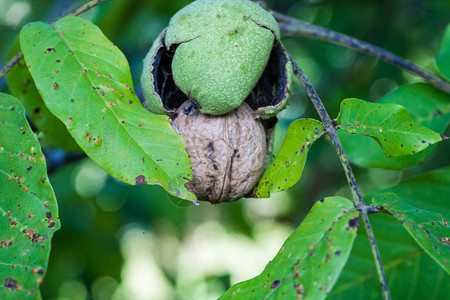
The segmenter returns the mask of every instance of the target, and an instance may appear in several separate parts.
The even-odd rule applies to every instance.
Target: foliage
[[[9,95],[0,93],[0,189],[2,193],[0,208],[2,218],[0,219],[1,237],[0,278],[2,285],[1,298],[22,299],[35,299],[40,298],[39,286],[46,271],[48,257],[50,252],[50,242],[54,232],[59,229],[60,225],[56,200],[51,186],[48,179],[44,156],[38,142],[25,118],[24,109],[18,100]]]
[[[39,22],[27,24],[21,32],[21,47],[31,74],[48,108],[62,121],[81,148],[95,161],[113,175],[127,183],[136,185],[147,184],[160,184],[176,196],[190,199],[194,196],[183,186],[191,177],[184,142],[179,134],[172,129],[167,117],[152,114],[144,109],[135,95],[126,59],[120,50],[107,39],[96,26],[78,17],[65,17],[51,25]]]
[[[397,104],[403,106],[408,112],[409,116],[413,122],[442,134],[444,133],[450,121],[450,96],[447,94],[423,83],[416,83],[402,86],[383,97],[376,103],[385,104]],[[384,168],[401,170],[415,165],[426,159],[434,148],[433,146],[414,154],[405,156],[389,157],[385,156],[381,148],[377,146],[375,140],[360,136],[352,136],[342,133],[339,136],[351,161],[363,167],[374,168]]]
[[[323,126],[319,121],[312,119],[299,119],[291,123],[288,130],[282,146],[276,158],[262,176],[258,184],[253,193],[258,197],[263,198],[269,197],[271,192],[278,192],[292,187],[301,177],[306,160],[308,151],[313,143],[324,134],[324,130]]]
[[[286,298],[293,299],[299,297],[303,299],[324,299],[331,290],[348,258],[359,226],[359,213],[353,206],[351,201],[342,197],[330,197],[318,201],[313,207],[298,229],[288,238],[274,258],[260,275],[250,280],[235,285],[224,294],[220,299],[229,299],[233,298],[242,299],[250,298],[255,299],[273,299]]]
[[[139,3],[142,13],[129,20],[134,2],[117,1],[96,7],[98,15],[60,18],[53,23],[33,22],[24,26],[9,53],[9,59],[20,48],[25,56],[8,73],[8,88],[12,96],[0,93],[0,241],[0,299],[40,298],[39,286],[46,272],[52,235],[60,227],[57,205],[45,164],[44,153],[51,165],[53,149],[58,146],[68,152],[84,152],[90,159],[58,171],[52,180],[61,209],[63,227],[53,240],[54,249],[42,291],[44,298],[65,297],[101,299],[103,295],[140,299],[130,287],[140,279],[155,278],[160,298],[200,298],[201,291],[192,286],[206,286],[206,295],[228,299],[280,299],[284,297],[307,299],[362,299],[382,297],[370,245],[367,232],[358,228],[365,209],[384,211],[370,217],[393,299],[445,299],[449,284],[449,209],[446,197],[449,192],[448,143],[449,95],[425,83],[404,84],[386,94],[374,85],[368,92],[367,83],[374,77],[389,77],[405,83],[400,71],[365,61],[331,46],[318,46],[305,40],[305,50],[296,50],[297,42],[287,39],[284,44],[315,81],[322,81],[316,86],[330,111],[338,116],[332,125],[337,131],[351,162],[357,165],[358,182],[370,205],[351,203],[348,192],[341,192],[342,177],[329,149],[326,122],[309,119],[311,111],[294,98],[291,108],[281,114],[275,142],[275,157],[266,169],[252,196],[272,199],[250,199],[215,207],[189,207],[196,198],[184,186],[192,177],[184,142],[172,126],[168,117],[153,114],[143,108],[140,101],[141,89],[136,80],[144,53],[167,23],[167,18],[188,1],[156,1],[151,4]],[[224,271],[201,271],[201,262],[181,269],[176,258],[190,262],[210,258],[202,253],[232,234],[256,240],[261,231],[266,241],[275,221],[298,225],[263,271],[255,270],[244,278],[231,278],[230,263]],[[435,61],[441,75],[449,80],[449,30],[448,26]],[[139,255],[152,262],[160,259],[159,274],[139,276],[144,264],[132,260]],[[224,243],[226,252],[213,263],[225,263],[234,245],[228,240]],[[287,0],[277,8],[288,5],[293,16],[306,16]],[[345,85],[352,63],[358,76]],[[354,30],[353,22],[344,19],[342,29]],[[447,15],[439,10],[440,0],[433,3],[436,16]],[[346,98],[346,94],[357,95],[375,102]],[[205,245],[189,253],[188,243]],[[251,256],[264,251],[266,263],[271,253],[258,248]],[[337,9],[352,13],[344,4],[336,4]],[[245,262],[232,264],[234,268],[246,269]],[[328,67],[341,75],[325,75]],[[322,10],[318,8],[315,21],[320,23]],[[81,282],[95,282],[87,291]],[[204,234],[209,227],[217,230],[210,235]],[[142,26],[151,17],[153,26]],[[156,237],[144,237],[147,232],[156,233]],[[176,206],[168,206],[167,195]],[[275,250],[282,243],[270,243]],[[127,275],[127,268],[139,277]],[[282,213],[282,203],[290,203]],[[165,290],[171,283],[177,289]],[[387,31],[376,23],[376,30]],[[346,167],[342,152],[338,156]],[[344,169],[349,179],[351,169]],[[158,245],[147,246],[149,240]],[[121,271],[124,280],[118,283]],[[308,151],[314,142],[314,151]]]
[[[24,106],[30,119],[37,128],[49,139],[58,146],[63,148],[66,152],[77,151],[82,151],[74,141],[63,124],[50,112],[44,103],[36,87],[29,71],[23,58],[21,58],[17,64],[7,73],[8,85],[12,94],[18,98]],[[9,58],[13,57],[20,49],[19,39],[16,39],[8,57]]]
[[[447,293],[449,278],[444,269],[435,262],[410,235],[397,220],[386,214],[375,214],[371,219],[378,245],[382,254],[382,258],[391,287],[392,299],[438,299],[445,298]],[[383,195],[391,194],[402,199],[407,199],[408,203],[422,210],[439,210],[446,220],[450,215],[450,206],[446,200],[450,182],[450,169],[447,167],[419,175],[403,181],[393,187],[374,191],[368,195],[366,199],[375,199]],[[371,298],[380,299],[381,295],[377,278],[373,268],[373,259],[370,251],[365,232],[361,230],[358,234],[350,257],[334,289],[330,295],[330,299],[347,299],[351,298],[362,299]]]
[[[420,210],[409,204],[403,201],[395,194],[391,193],[379,195],[372,200],[373,204],[381,207],[388,211],[400,222],[422,248],[445,270],[450,274],[449,258],[450,260],[450,241],[448,237],[450,233],[450,228],[449,224],[440,214],[432,212]]]
[[[391,104],[381,104],[369,103],[356,99],[346,99],[342,102],[340,115],[336,119],[339,128],[353,134],[360,134],[370,136],[375,139],[382,149],[386,157],[400,156],[414,154],[441,140],[440,135],[429,129],[423,127],[412,122],[408,115],[407,111],[399,105]]]

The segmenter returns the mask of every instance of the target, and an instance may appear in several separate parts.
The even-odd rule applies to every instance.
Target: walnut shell
[[[280,40],[279,26],[272,14],[256,3],[248,0],[197,0],[188,5],[173,16],[167,28],[163,30],[153,44],[144,61],[141,83],[144,96],[143,103],[144,107],[156,114],[165,114],[174,117],[179,106],[187,100],[193,100],[202,114],[221,115],[230,112],[246,102],[254,109],[258,118],[268,119],[275,116],[286,107],[292,88],[293,71],[290,59]]]
[[[213,203],[234,201],[248,194],[257,183],[265,168],[267,153],[267,146],[265,130],[260,120],[256,120],[254,111],[245,103],[230,113],[218,116],[206,115],[202,114],[196,109],[191,109],[190,101],[186,101],[179,109],[176,117],[173,122],[174,125],[182,135],[185,141],[190,158],[193,176],[193,180],[187,184],[187,188],[193,192],[200,200],[206,200]]]

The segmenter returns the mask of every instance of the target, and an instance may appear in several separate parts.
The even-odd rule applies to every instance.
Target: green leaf
[[[265,198],[269,197],[271,192],[277,192],[282,191],[291,187],[298,182],[301,177],[307,157],[308,150],[315,141],[322,136],[324,132],[324,128],[321,122],[313,119],[300,119],[292,122],[289,127],[278,155],[268,169],[266,169],[253,193],[259,198]]]
[[[396,157],[386,157],[376,141],[366,136],[354,135],[350,135],[343,131],[338,131],[338,136],[342,143],[349,160],[359,166],[366,168],[381,168],[397,170],[401,170],[413,166],[426,159],[430,154],[434,148],[434,145],[418,153],[411,155]]]
[[[445,79],[450,80],[450,23],[447,27],[442,40],[440,51],[437,57],[436,58],[436,63],[438,67],[439,70]]]
[[[86,20],[76,17],[67,17],[59,20],[52,25],[40,22],[30,23],[23,28],[20,35],[21,47],[30,72],[47,106],[66,126],[71,134],[87,155],[108,172],[126,183],[138,185],[145,184],[158,184],[177,197],[187,199],[195,199],[194,195],[185,188],[184,184],[192,178],[188,157],[182,137],[174,131],[167,117],[153,114],[143,108],[135,94],[127,61],[123,53],[108,40],[96,26]]]
[[[370,219],[381,255],[391,293],[393,299],[402,299],[417,300],[428,299],[433,300],[446,299],[448,295],[450,277],[416,242],[411,236],[392,216],[385,214],[372,214]],[[356,239],[349,259],[335,287],[327,299],[382,299],[378,278],[373,262],[373,258],[365,230],[360,230]],[[377,191],[367,196],[368,199],[377,194],[387,192],[394,192],[414,206],[430,210],[440,211],[447,220],[450,216],[450,203],[447,198],[450,193],[450,167],[442,169],[420,175],[407,180],[392,188]]]
[[[441,136],[437,133],[413,122],[406,111],[402,106],[394,104],[388,104],[372,103],[353,98],[351,99],[345,99],[341,104],[341,110],[337,119],[337,124],[341,126],[339,128],[353,134],[357,134],[366,135],[374,138],[381,147],[385,155],[389,157],[414,154],[424,149],[433,144],[442,140]]]
[[[0,294],[2,299],[40,299],[39,287],[45,273],[50,250],[50,242],[54,232],[60,228],[57,203],[51,186],[48,179],[45,159],[38,142],[25,118],[24,110],[20,102],[12,96],[5,94],[0,94],[0,217]]]
[[[401,86],[378,101],[378,103],[387,104],[389,103],[396,104],[403,106],[407,111],[412,120],[420,125],[439,133],[443,133],[448,126],[450,121],[450,95],[425,83],[414,83]]]
[[[67,130],[63,123],[51,113],[45,105],[26,66],[24,59],[22,57],[18,62],[8,73],[7,76],[8,86],[12,94],[22,103],[25,108],[26,113],[38,130],[43,133],[55,145],[62,148],[67,152],[74,151],[81,151],[80,147],[76,144],[74,140]],[[20,51],[19,41],[18,37],[14,43],[9,54],[8,59],[12,58],[16,53]]]
[[[429,257],[402,227],[398,225],[398,221],[386,214],[378,214],[370,216],[372,226],[381,255],[392,299],[426,300],[438,300],[447,298],[450,279],[449,275]],[[365,230],[360,230],[354,244],[350,257],[335,286],[327,300],[351,300],[382,299],[381,290],[373,257]]]
[[[385,193],[376,196],[372,200],[372,205],[380,206],[391,213],[405,228],[422,248],[442,267],[450,274],[450,224],[438,213],[419,209],[414,206],[407,203],[397,195],[393,193]]]
[[[424,83],[417,83],[402,86],[380,99],[378,103],[390,103],[402,105],[408,112],[412,120],[416,123],[439,133],[444,133],[450,121],[450,96],[447,94]],[[343,145],[350,160],[361,167],[372,168],[403,169],[417,164],[427,158],[434,148],[434,145],[416,154],[398,157],[386,157],[381,149],[373,139],[365,136],[350,135],[343,131],[338,131],[339,137]]]
[[[341,197],[330,197],[317,202],[299,227],[286,241],[278,253],[261,274],[254,278],[237,284],[232,287],[219,299],[296,299],[300,297],[304,300],[311,299],[324,299],[336,281],[349,256],[358,228],[359,213],[354,209],[351,201]]]
[[[394,193],[403,199],[407,199],[410,204],[432,211],[439,211],[446,219],[450,219],[450,201],[448,201],[448,196],[450,193],[450,166],[422,174],[408,179],[393,187],[374,192],[369,195],[369,199],[380,193]]]

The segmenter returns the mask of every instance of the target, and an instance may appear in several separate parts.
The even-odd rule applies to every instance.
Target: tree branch
[[[358,186],[349,161],[345,153],[341,143],[338,137],[332,121],[327,112],[319,96],[311,83],[296,61],[290,57],[294,68],[294,73],[302,85],[311,100],[319,115],[324,125],[327,134],[330,138],[338,154],[340,160],[345,172],[346,177],[352,192],[354,205],[360,212],[363,223],[367,232],[379,279],[382,289],[383,299],[390,300],[391,298],[379,251],[371,225],[367,214],[373,210],[364,203],[364,202]]]
[[[77,16],[98,5],[109,0],[93,0],[71,11],[64,16]],[[11,58],[8,62],[0,71],[0,80],[2,80],[6,75],[23,56],[23,55],[22,51],[19,51],[15,56]]]
[[[307,37],[326,41],[341,45],[378,58],[410,72],[411,73],[420,77],[432,85],[445,91],[450,94],[450,84],[444,80],[423,69],[411,62],[381,48],[371,44],[335,31],[330,30],[326,28],[315,25],[272,11],[276,20],[280,22],[279,24],[282,35],[293,36]]]
[[[14,66],[23,56],[23,55],[22,51],[19,51],[15,56],[11,58],[8,62],[0,71],[0,80],[2,80],[5,76]]]
[[[77,16],[96,6],[110,0],[93,0],[71,11],[64,16]]]

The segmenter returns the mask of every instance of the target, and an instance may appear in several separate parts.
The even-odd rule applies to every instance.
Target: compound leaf
[[[438,213],[419,209],[414,206],[407,203],[397,195],[393,193],[385,193],[375,196],[372,200],[372,205],[380,206],[392,214],[404,227],[422,248],[443,268],[450,274],[450,224]]]
[[[265,171],[260,180],[257,186],[252,193],[259,198],[264,198],[269,197],[271,192],[277,192],[282,191],[291,187],[300,180],[307,157],[308,150],[315,141],[322,136],[324,132],[324,128],[321,122],[313,119],[299,119],[292,122],[289,127],[279,153],[269,168]]]
[[[357,233],[359,222],[359,213],[354,209],[351,201],[341,197],[329,197],[317,202],[297,230],[287,239],[278,253],[261,274],[254,278],[237,284],[231,287],[220,299],[294,299],[300,298],[304,300],[311,299],[324,299],[332,288],[347,260]]]
[[[417,243],[403,227],[399,225],[397,220],[388,214],[371,214],[370,218],[385,270],[391,294],[393,299],[399,299],[420,300],[425,299],[436,300],[448,298],[450,277]],[[351,255],[334,288],[327,299],[334,299],[338,300],[353,299],[361,300],[370,299],[382,299],[381,291],[377,274],[373,261],[373,257],[365,230],[360,230],[354,244]],[[447,198],[450,193],[450,166],[414,177],[402,182],[398,185],[390,188],[374,192],[367,196],[367,200],[381,193],[394,192],[403,199],[408,199],[409,204],[429,210],[439,210],[446,219],[450,218],[450,203]]]
[[[402,106],[395,104],[390,104],[372,103],[357,99],[345,99],[341,104],[341,110],[337,119],[337,123],[341,129],[353,134],[359,134],[369,136],[376,140],[383,150],[384,154],[389,157],[414,154],[424,149],[433,144],[442,140],[441,136],[437,133],[413,122],[406,111]]]
[[[381,255],[382,260],[391,293],[392,299],[399,299],[420,300],[425,299],[436,300],[445,299],[448,295],[448,284],[450,280],[450,276],[429,256],[422,250],[401,225],[399,226],[398,221],[386,214],[375,214],[370,216],[372,226]],[[353,299],[357,300],[376,299],[382,299],[380,284],[374,264],[373,257],[365,230],[360,230],[356,239],[349,259],[336,284],[327,299],[340,300]]]
[[[0,294],[2,299],[40,299],[39,286],[46,270],[50,249],[50,242],[54,232],[60,228],[57,203],[51,186],[48,179],[45,159],[38,141],[32,131],[25,117],[23,108],[20,102],[12,96],[5,94],[0,94],[0,193],[1,197],[0,206]]]
[[[40,22],[34,22],[24,26],[19,37],[25,60],[38,89],[47,106],[66,126],[71,134],[86,154],[112,175],[127,183],[136,185],[147,184],[158,184],[177,197],[191,200],[196,197],[183,186],[192,178],[188,157],[182,137],[175,132],[166,116],[152,114],[142,107],[134,91],[128,63],[123,53],[106,38],[98,27],[86,20],[76,17],[64,17],[51,25]]]

